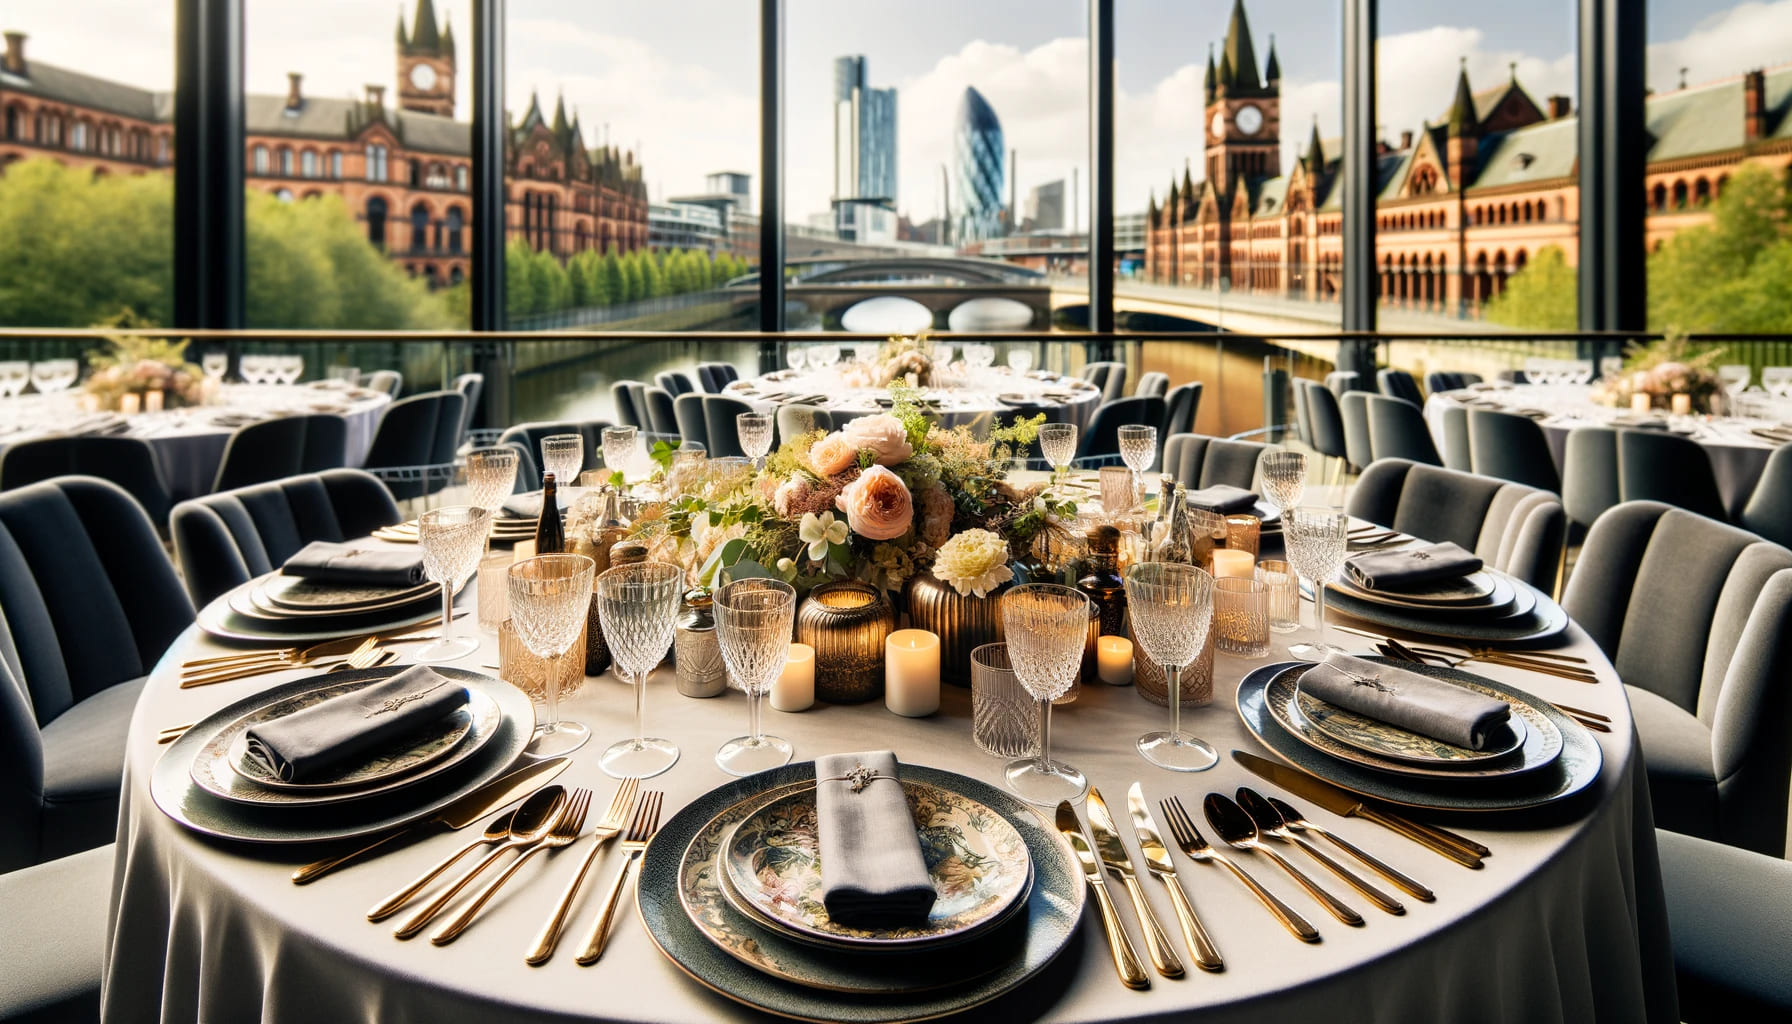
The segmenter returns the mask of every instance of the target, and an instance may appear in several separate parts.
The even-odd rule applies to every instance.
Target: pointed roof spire
[[[433,0],[418,0],[413,27],[410,34],[409,49],[413,52],[433,55],[438,53],[440,46],[440,38]]]
[[[1472,92],[1466,69],[1466,57],[1462,57],[1454,100],[1448,117],[1448,131],[1450,136],[1473,135],[1478,127],[1478,119]]]
[[[537,91],[531,88],[530,102],[520,128],[525,131],[531,129],[534,125],[543,123],[544,119],[541,110]]]
[[[1220,63],[1218,69],[1218,78],[1219,86],[1229,91],[1236,91],[1234,70],[1229,53],[1222,52]]]
[[[1281,73],[1275,47],[1275,40],[1273,32],[1269,38],[1269,47],[1264,76],[1266,83],[1273,86],[1278,83],[1281,77]]]
[[[402,3],[398,6],[396,34],[396,44],[402,49],[408,49],[409,45],[404,20],[404,12]]]
[[[1258,76],[1258,68],[1248,23],[1242,0],[1234,0],[1224,51],[1235,80],[1227,84],[1237,91],[1254,91],[1261,88],[1261,82]]]
[[[1166,200],[1165,210],[1173,209],[1177,204],[1180,194],[1180,190],[1173,174],[1172,174]]]
[[[1318,127],[1316,114],[1313,119],[1311,129],[1306,160],[1309,166],[1309,173],[1316,175],[1323,170],[1325,163],[1324,150]]]
[[[1192,201],[1195,191],[1192,179],[1189,162],[1185,157],[1185,166],[1182,187],[1185,201]]]
[[[1159,219],[1159,207],[1155,195],[1155,189],[1150,189],[1147,211],[1147,223],[1155,225]]]
[[[566,114],[563,92],[557,96],[556,107],[552,124],[552,129],[556,135],[563,135],[567,132],[569,124]]]
[[[453,59],[455,55],[455,41],[451,24],[450,15],[444,15],[444,26],[442,31],[440,51],[443,56]]]
[[[1214,98],[1216,87],[1216,69],[1213,51],[1213,45],[1210,41],[1207,55],[1204,79],[1204,89],[1206,101],[1211,103]]]

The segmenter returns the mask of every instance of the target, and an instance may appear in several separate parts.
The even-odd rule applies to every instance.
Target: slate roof
[[[1650,146],[1647,158],[1650,162],[1671,160],[1703,153],[1738,148],[1744,144],[1743,81],[1740,77],[1650,97],[1645,105]],[[1792,64],[1765,72],[1766,136],[1777,140],[1792,137]]]
[[[1559,120],[1542,122],[1508,132],[1495,134],[1481,140],[1477,153],[1478,169],[1470,188],[1484,188],[1525,184],[1569,177],[1574,173],[1578,151],[1577,121],[1571,117]]]
[[[146,121],[169,121],[173,115],[173,93],[148,90],[31,59],[24,78],[0,71],[0,86],[25,93],[30,93],[76,106],[91,108]]]

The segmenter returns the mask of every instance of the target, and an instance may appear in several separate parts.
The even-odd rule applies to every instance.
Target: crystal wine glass
[[[1052,481],[1054,485],[1061,483],[1068,468],[1074,459],[1078,436],[1077,425],[1069,423],[1046,423],[1038,429],[1038,439],[1041,452],[1054,471]]]
[[[1260,459],[1260,477],[1265,499],[1283,513],[1298,505],[1303,494],[1307,472],[1307,458],[1304,453],[1283,449],[1265,450]]]
[[[227,352],[221,351],[208,351],[202,355],[201,360],[202,371],[209,378],[221,382],[228,371],[229,363],[229,356]]]
[[[1214,582],[1210,573],[1191,565],[1162,561],[1136,563],[1128,567],[1124,582],[1128,607],[1134,633],[1143,651],[1161,666],[1169,685],[1170,730],[1147,733],[1137,740],[1138,751],[1150,762],[1171,771],[1194,772],[1212,767],[1218,760],[1213,746],[1181,729],[1180,677],[1184,669],[1196,659],[1206,641],[1212,619]]]
[[[756,469],[760,468],[771,447],[773,427],[773,419],[770,414],[757,412],[738,413],[736,419],[739,443],[745,455],[752,460]]]
[[[1007,365],[1016,373],[1024,374],[1033,367],[1033,352],[1029,349],[1012,349],[1007,355]]]
[[[606,471],[612,473],[625,472],[632,461],[639,441],[638,430],[635,426],[616,426],[603,428],[601,439],[602,453]]]
[[[551,553],[522,560],[510,566],[506,578],[511,620],[518,637],[532,655],[547,662],[565,656],[577,640],[580,628],[587,622],[596,564],[584,554]],[[550,668],[546,673],[545,692],[546,718],[536,729],[526,752],[539,758],[563,755],[582,746],[590,738],[587,725],[560,720],[558,712],[559,671]]]
[[[831,344],[822,344],[814,347],[808,357],[810,365],[819,368],[824,368],[832,366],[838,361],[840,352],[839,346]]]
[[[1288,559],[1300,577],[1310,582],[1313,589],[1317,623],[1317,638],[1314,642],[1292,645],[1290,655],[1304,661],[1321,661],[1338,648],[1325,643],[1325,586],[1339,571],[1346,556],[1350,516],[1341,511],[1323,507],[1301,506],[1286,511],[1283,517]]]
[[[540,441],[543,472],[554,474],[558,488],[568,488],[575,483],[584,463],[584,436],[576,433],[548,435]]]
[[[418,535],[426,577],[442,585],[443,607],[440,639],[418,650],[414,656],[417,662],[443,662],[466,656],[477,650],[478,642],[474,637],[457,636],[453,624],[453,600],[455,591],[473,575],[483,551],[491,514],[486,508],[463,505],[444,507],[424,512],[418,518]]]
[[[791,370],[800,372],[804,367],[806,359],[804,351],[793,346],[786,351],[786,358],[787,364]]]
[[[683,591],[684,574],[680,566],[659,562],[646,562],[615,567],[598,576],[596,584],[600,625],[618,674],[635,687],[635,732],[632,738],[619,741],[605,750],[600,762],[605,772],[617,778],[648,778],[670,769],[678,760],[680,749],[669,740],[644,736],[644,698],[649,672],[664,659],[673,639]]]
[[[1156,458],[1157,430],[1155,426],[1136,424],[1125,424],[1118,427],[1117,434],[1118,448],[1124,463],[1133,473],[1135,495],[1143,493],[1143,473],[1150,468]]]
[[[1752,375],[1752,368],[1746,364],[1725,364],[1717,367],[1717,377],[1728,397],[1731,411],[1733,412],[1736,400],[1749,386]]]
[[[715,762],[725,771],[735,775],[747,775],[786,764],[793,754],[790,741],[762,733],[760,705],[787,662],[792,635],[795,601],[795,589],[779,579],[743,578],[726,583],[714,593],[713,606],[716,618],[719,643],[730,681],[749,697],[750,734],[729,740],[718,749]]]
[[[486,509],[494,522],[505,500],[514,490],[519,462],[519,452],[507,445],[472,449],[465,457],[465,480],[468,491],[469,504]],[[484,549],[489,552],[489,530]]]
[[[1083,773],[1050,757],[1050,717],[1053,700],[1063,695],[1076,680],[1087,640],[1089,620],[1088,598],[1076,590],[1056,584],[1024,584],[1009,591],[1000,599],[1009,656],[1017,679],[1038,704],[1040,716],[1040,754],[1010,762],[1005,769],[1007,784],[1018,796],[1031,803],[1052,807],[1061,801],[1078,802],[1087,792],[1088,782]]]

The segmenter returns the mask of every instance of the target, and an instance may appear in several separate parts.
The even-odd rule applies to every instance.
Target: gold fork
[[[275,660],[225,664],[191,672],[183,672],[179,688],[189,688],[230,681],[306,665],[315,660],[315,656],[307,657],[308,652]],[[346,661],[362,656],[374,649],[381,639],[378,635],[370,635],[348,654]]]
[[[640,779],[630,777],[621,783],[608,809],[593,831],[596,842],[575,873],[552,914],[526,955],[525,961],[533,966],[548,962],[554,953],[563,928],[582,883],[595,861],[611,840],[621,833],[639,789]]]
[[[596,962],[604,952],[619,899],[629,874],[642,855],[651,838],[657,830],[664,794],[659,791],[646,791],[636,808],[627,833],[620,846],[625,855],[624,863],[614,879],[603,906],[583,947],[575,959],[582,966]]]
[[[333,666],[327,671],[331,673],[375,667],[384,663],[389,657],[396,658],[396,652],[377,648],[377,638],[369,638],[347,658]]]
[[[1320,933],[1296,912],[1258,883],[1246,872],[1229,858],[1207,843],[1176,796],[1160,800],[1159,805],[1178,845],[1190,859],[1199,862],[1216,862],[1230,870],[1297,938],[1310,943],[1320,942]]]
[[[532,855],[542,850],[564,847],[576,841],[585,821],[592,792],[585,787],[574,787],[564,809],[549,832],[540,842],[528,847],[502,872],[484,887],[456,917],[431,936],[432,944],[440,946],[451,942],[468,928],[480,910]]]

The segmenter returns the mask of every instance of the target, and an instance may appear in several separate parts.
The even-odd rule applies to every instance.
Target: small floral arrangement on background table
[[[1598,382],[1590,393],[1594,402],[1610,407],[1635,408],[1635,395],[1647,395],[1651,409],[1670,409],[1674,395],[1688,395],[1692,412],[1704,414],[1713,412],[1713,399],[1723,391],[1713,366],[1724,356],[1724,348],[1695,346],[1681,334],[1671,333],[1660,341],[1628,346],[1623,371]]]
[[[905,382],[914,387],[926,388],[932,385],[936,366],[931,342],[924,332],[913,337],[890,337],[881,348],[876,358],[878,385],[894,382]]]
[[[84,387],[101,410],[119,410],[124,395],[144,396],[152,392],[161,392],[165,408],[202,405],[204,376],[199,366],[185,361],[185,350],[190,342],[131,336],[116,336],[108,339],[108,348],[88,354],[90,373]]]

